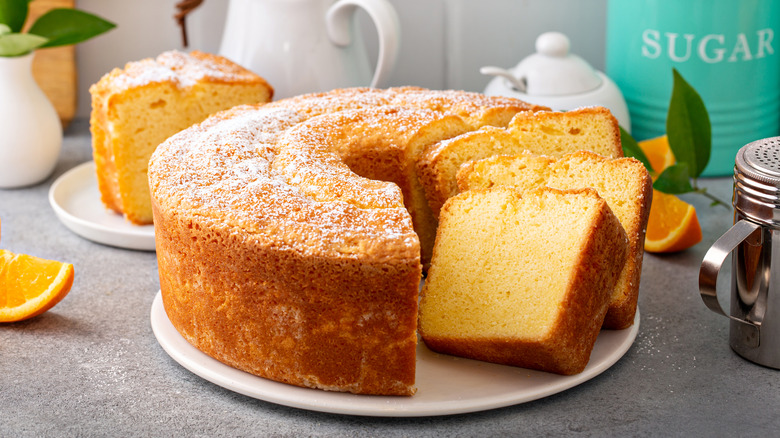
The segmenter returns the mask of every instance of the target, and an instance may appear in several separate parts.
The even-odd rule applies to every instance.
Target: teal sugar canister
[[[616,83],[626,99],[632,123],[632,134],[638,141],[665,134],[666,116],[673,83],[672,68],[676,68],[699,93],[707,107],[712,125],[712,151],[710,161],[702,176],[732,176],[736,153],[743,145],[758,139],[780,135],[780,0],[608,0],[606,66],[607,73]]]

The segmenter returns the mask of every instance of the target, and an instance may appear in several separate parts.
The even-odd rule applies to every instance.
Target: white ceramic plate
[[[632,327],[619,331],[601,331],[592,353],[590,361],[583,373],[572,376],[564,376],[443,355],[432,352],[420,341],[417,348],[416,395],[409,397],[359,395],[298,387],[261,378],[230,367],[201,352],[188,343],[171,324],[163,307],[161,294],[157,293],[151,311],[151,326],[160,345],[178,363],[195,374],[219,386],[255,398],[282,405],[316,411],[355,415],[394,417],[408,417],[446,415],[473,412],[508,406],[538,399],[566,390],[595,377],[619,360],[631,346],[638,332],[639,311]]]
[[[57,216],[70,230],[83,237],[92,241],[121,248],[151,251],[155,250],[154,233],[154,225],[139,226],[131,224],[123,217],[107,209],[101,202],[96,179],[94,162],[90,161],[77,166],[60,176],[54,183],[49,192],[49,201]]]

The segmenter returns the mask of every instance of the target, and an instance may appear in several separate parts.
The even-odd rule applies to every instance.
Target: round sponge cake
[[[418,287],[422,272],[421,247],[432,247],[435,224],[414,171],[420,154],[431,144],[489,124],[504,126],[516,113],[541,109],[514,99],[488,97],[471,93],[406,88],[385,90],[353,89],[303,96],[264,105],[244,105],[219,113],[171,137],[156,149],[149,164],[149,181],[155,225],[160,283],[166,314],[184,338],[201,350],[226,364],[264,377],[301,386],[356,393],[410,395],[414,390]]]

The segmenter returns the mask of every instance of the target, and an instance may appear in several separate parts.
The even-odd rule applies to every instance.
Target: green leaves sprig
[[[33,0],[0,0],[0,56],[11,57],[26,55],[36,49],[76,44],[96,36],[116,27],[113,23],[91,14],[76,9],[58,8],[46,12],[37,19],[26,33],[22,32],[29,13],[29,3]]]
[[[668,194],[698,193],[708,197],[712,202],[711,206],[720,205],[730,209],[730,205],[710,194],[705,189],[698,186],[697,181],[710,159],[711,143],[711,125],[708,113],[702,99],[696,91],[680,74],[677,70],[673,68],[673,88],[666,120],[666,135],[676,162],[658,174],[652,167],[636,141],[625,131],[621,128],[621,138],[625,156],[637,157],[656,178],[653,185],[655,189]]]

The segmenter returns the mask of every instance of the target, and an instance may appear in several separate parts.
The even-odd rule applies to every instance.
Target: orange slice
[[[0,250],[0,322],[11,322],[24,320],[42,314],[54,306],[67,295],[71,288],[74,277],[74,269],[72,264],[43,259],[23,254],[17,254],[4,250]]]
[[[654,171],[659,174],[665,169],[675,163],[675,158],[669,146],[668,139],[666,135],[661,136],[638,142],[639,147],[644,153],[648,159]]]
[[[681,200],[676,196],[653,190],[653,196],[648,223],[644,248],[647,252],[662,253],[682,251],[696,244],[702,240],[702,233],[695,209],[693,206]]]

